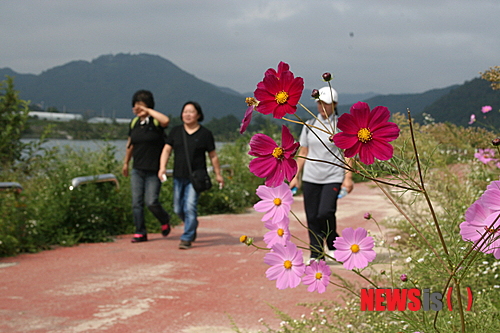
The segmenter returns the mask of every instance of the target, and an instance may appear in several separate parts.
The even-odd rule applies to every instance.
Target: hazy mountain
[[[226,87],[220,87],[201,80],[179,68],[171,62],[159,56],[146,54],[118,54],[101,56],[91,61],[74,61],[47,70],[38,75],[17,73],[9,68],[0,69],[0,80],[7,75],[15,77],[14,83],[22,98],[40,106],[44,109],[54,107],[61,111],[72,113],[80,113],[87,117],[100,116],[123,118],[131,118],[131,97],[136,90],[147,89],[154,93],[157,110],[178,118],[182,105],[189,100],[198,101],[202,106],[207,120],[231,115],[240,120],[246,108],[245,97],[252,96],[253,92],[243,94]],[[460,125],[467,125],[471,114],[475,112],[479,122],[485,118],[480,113],[482,105],[491,105],[494,111],[488,114],[488,123],[498,125],[495,119],[500,118],[500,92],[491,90],[488,82],[480,79],[474,79],[461,85],[456,85],[415,94],[401,94],[379,95],[375,93],[345,94],[339,92],[339,113],[347,112],[352,104],[358,101],[367,102],[371,108],[380,105],[387,106],[392,113],[406,113],[407,107],[411,110],[413,117],[418,121],[422,120],[422,112],[428,113],[438,122],[450,122]],[[310,95],[312,89],[305,88],[300,102],[316,114],[316,106]],[[298,111],[299,116],[309,118],[305,111]]]
[[[396,94],[384,95],[370,96],[364,99],[360,99],[358,100],[368,103],[372,109],[373,108],[380,105],[385,106],[393,113],[401,113],[406,114],[408,107],[411,111],[412,115],[420,114],[425,108],[433,103],[442,96],[447,94],[457,86],[455,85],[449,87],[438,89],[433,89],[422,93],[408,94]],[[343,113],[347,112],[352,104],[344,105],[343,104],[339,106],[339,113]],[[351,103],[357,102],[356,100]]]
[[[449,122],[463,126],[469,126],[469,122],[471,114],[475,114],[477,121],[473,126],[480,126],[492,129],[496,129],[497,133],[500,126],[500,91],[491,89],[489,82],[480,78],[476,78],[470,81],[467,81],[462,85],[457,86],[448,93],[442,96],[433,103],[424,108],[423,113],[429,114],[437,122]],[[485,114],[481,112],[482,106],[491,105],[493,110]],[[422,114],[415,117],[418,122],[423,119]]]
[[[176,116],[180,114],[181,108],[186,101],[193,100],[201,104],[207,120],[213,117],[220,117],[231,114],[243,114],[246,108],[244,99],[234,94],[223,91],[214,85],[203,81],[184,71],[169,61],[159,56],[146,54],[133,55],[127,54],[116,55],[103,55],[89,62],[85,61],[75,61],[44,71],[40,75],[24,74],[18,74],[7,68],[0,69],[0,78],[6,75],[15,76],[14,82],[16,90],[20,91],[21,98],[29,100],[34,104],[42,104],[44,108],[55,107],[60,111],[75,113],[81,113],[87,116],[97,115],[111,117],[131,117],[131,98],[134,92],[140,89],[147,89],[153,91],[157,110]]]

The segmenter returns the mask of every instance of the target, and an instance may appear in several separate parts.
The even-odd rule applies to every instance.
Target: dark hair
[[[202,122],[204,119],[204,115],[201,107],[199,103],[192,101],[188,101],[182,106],[180,117],[182,122],[182,113],[185,107],[185,106],[190,104],[193,105],[199,115],[198,122]]]
[[[146,90],[140,90],[136,92],[135,92],[132,98],[132,107],[138,102],[142,102],[149,108],[154,109],[155,104],[153,95],[150,91]]]

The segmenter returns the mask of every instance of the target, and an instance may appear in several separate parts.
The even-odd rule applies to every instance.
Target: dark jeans
[[[336,221],[337,197],[340,189],[341,183],[318,184],[306,182],[303,182],[302,187],[307,222],[309,230],[309,238],[310,242],[311,258],[318,258],[323,256],[323,251],[325,239],[329,250],[334,250],[333,243],[338,235],[336,228]]]
[[[135,234],[147,235],[144,216],[144,206],[145,204],[162,225],[169,223],[170,217],[168,213],[164,210],[159,201],[159,196],[161,184],[156,172],[134,169],[132,169],[131,178],[132,204],[134,224],[136,229]]]

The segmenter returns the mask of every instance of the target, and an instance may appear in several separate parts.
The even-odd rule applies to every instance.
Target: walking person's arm
[[[126,150],[123,164],[122,169],[122,174],[126,177],[128,177],[129,173],[129,163],[131,159],[133,150],[133,145],[131,145],[131,138],[129,137],[127,141]]]
[[[162,153],[160,157],[160,162],[158,174],[158,179],[159,177],[160,181],[164,181],[165,180],[164,175],[166,176],[166,169],[170,155],[172,151],[172,146],[165,144],[163,148]]]
[[[216,179],[219,184],[219,188],[222,188],[224,185],[224,180],[221,173],[221,170],[219,161],[218,156],[215,150],[214,150],[210,152],[209,153],[209,157],[211,161],[215,175],[216,175]]]

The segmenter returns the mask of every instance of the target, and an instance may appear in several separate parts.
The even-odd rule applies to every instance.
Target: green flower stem
[[[445,262],[441,257],[437,251],[429,242],[409,216],[404,212],[397,202],[395,202],[391,195],[377,182],[375,182],[375,183],[391,202],[394,206],[404,217],[410,224],[415,230],[426,244],[431,251],[435,254],[437,259],[441,262],[450,275],[452,275],[452,272]]]
[[[390,264],[390,268],[391,282],[393,286],[394,284],[394,280],[393,267],[392,254],[390,248],[390,246],[387,246],[388,252],[389,252]],[[379,224],[376,219],[372,217],[371,219],[374,221],[381,235],[383,235],[383,233]]]
[[[418,153],[416,144],[415,139],[412,121],[411,114],[409,109],[407,109],[408,115],[408,120],[412,142],[413,147],[418,170],[418,174],[420,178],[420,186],[424,195],[431,213],[440,241],[445,252],[448,258],[447,259],[451,268],[452,263],[450,262],[448,249],[445,241],[438,221],[431,201],[425,188],[422,170]]]
[[[361,296],[361,295],[353,290],[351,290],[351,289],[347,287],[336,283],[331,281],[328,282],[333,285],[342,289],[344,289],[356,296],[356,297],[360,298]]]
[[[352,269],[353,272],[362,278],[377,289],[379,288],[379,286],[368,278],[364,276],[361,272],[356,269]]]

